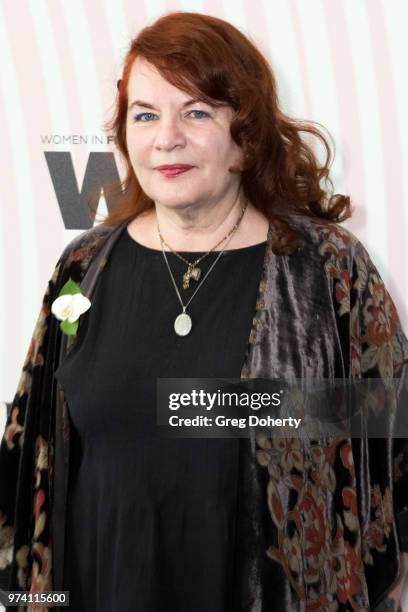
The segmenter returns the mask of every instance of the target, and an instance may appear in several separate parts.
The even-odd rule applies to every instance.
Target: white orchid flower
[[[61,321],[67,321],[70,323],[74,323],[78,319],[80,315],[87,311],[90,307],[91,303],[89,299],[80,293],[76,293],[74,294],[68,294],[62,295],[54,300],[51,307],[51,312]]]

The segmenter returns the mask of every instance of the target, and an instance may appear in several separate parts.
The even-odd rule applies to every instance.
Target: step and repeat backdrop
[[[174,10],[198,11],[225,18],[248,34],[270,61],[278,80],[283,110],[294,117],[319,122],[333,138],[336,148],[332,174],[335,192],[350,194],[356,213],[345,223],[368,248],[397,306],[404,328],[408,329],[408,145],[408,75],[404,62],[408,52],[406,29],[408,5],[404,0],[304,0],[178,1],[82,0],[66,1],[28,0],[0,1],[0,111],[1,133],[0,282],[2,289],[1,311],[0,398],[6,402],[12,399],[46,284],[64,245],[90,225],[85,205],[92,191],[101,191],[97,219],[102,219],[108,205],[104,197],[104,185],[122,172],[121,163],[102,124],[111,117],[122,61],[132,37],[161,14]]]
[[[152,0],[0,0],[0,128],[1,132],[0,283],[2,290],[0,325],[0,427],[3,432],[7,409],[12,401],[47,282],[63,249],[70,240],[90,226],[85,205],[92,191],[100,192],[97,220],[102,218],[110,204],[104,196],[104,185],[123,172],[114,145],[102,126],[111,116],[123,59],[132,37],[162,14],[175,10],[198,11],[226,19],[246,33],[268,58],[276,74],[283,111],[297,118],[316,121],[328,131],[336,146],[331,175],[336,193],[350,194],[355,212],[345,224],[366,246],[378,268],[397,307],[406,333],[408,329],[408,105],[407,37],[408,3],[404,0]]]

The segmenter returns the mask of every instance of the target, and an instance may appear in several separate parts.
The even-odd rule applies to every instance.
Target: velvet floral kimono
[[[237,612],[371,610],[384,598],[399,574],[401,555],[395,518],[408,512],[408,439],[328,437],[316,444],[299,438],[283,438],[263,436],[240,440],[239,509],[237,524],[237,556],[240,575],[237,585]],[[298,236],[296,250],[290,255],[277,255],[271,250],[276,231],[270,223],[263,270],[240,379],[267,378],[398,378],[405,393],[408,385],[408,345],[394,305],[366,249],[352,233],[334,222],[316,221],[300,215],[290,221]],[[76,337],[63,335],[50,307],[69,277],[80,284],[82,293],[91,299],[98,278],[118,237],[131,219],[112,227],[97,225],[75,238],[64,250],[49,281],[6,424],[0,450],[0,587],[38,592],[62,589],[65,517],[69,463],[70,434],[67,402],[54,374],[65,353],[73,347]],[[26,610],[36,610],[35,605],[27,605]]]

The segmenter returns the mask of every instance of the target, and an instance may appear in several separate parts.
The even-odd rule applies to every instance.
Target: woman
[[[350,216],[349,197],[327,195],[319,181],[328,177],[329,147],[323,135],[313,125],[296,123],[280,111],[274,78],[266,60],[245,36],[227,22],[201,14],[178,12],[163,17],[137,35],[126,57],[111,128],[127,170],[119,204],[102,223],[75,238],[62,253],[48,286],[1,445],[1,481],[0,496],[3,585],[32,591],[69,590],[71,608],[76,611],[210,611],[391,609],[398,604],[406,545],[405,517],[408,506],[407,446],[403,439],[329,439],[315,445],[304,440],[258,437],[254,447],[247,439],[168,439],[155,437],[155,380],[162,377],[319,378],[400,378],[407,383],[408,344],[391,299],[364,246],[338,223]],[[318,137],[328,150],[326,163],[320,167],[312,151],[299,137],[302,129]],[[78,310],[68,318],[79,285]]]

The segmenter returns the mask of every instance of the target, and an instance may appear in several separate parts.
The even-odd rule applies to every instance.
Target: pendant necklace
[[[186,259],[180,254],[173,250],[164,239],[160,232],[158,227],[158,232],[162,243],[169,247],[170,251],[181,260],[188,266],[187,271],[183,275],[183,289],[188,289],[190,286],[190,280],[198,281],[201,276],[201,270],[197,264],[199,263],[212,252],[225,240],[230,236],[234,230],[234,228],[223,238],[209,251],[197,259],[193,262],[190,262]]]
[[[224,251],[227,245],[231,239],[233,234],[237,229],[241,221],[248,204],[248,201],[242,209],[242,212],[238,221],[230,232],[223,240],[228,239],[222,251],[221,250],[203,278],[186,304],[183,303],[175,280],[166,256],[163,246],[164,242],[158,226],[157,226],[160,238],[164,258],[168,269],[178,298],[182,308],[182,312],[177,316],[174,322],[174,329],[177,335],[181,336],[185,336],[192,330],[192,319],[186,310],[191,301],[213,268]],[[198,260],[191,265],[190,262],[186,262],[189,266],[193,266],[187,272],[187,273],[193,269]],[[215,246],[213,249],[204,255],[205,257],[209,253],[214,250]],[[175,255],[179,255],[179,254],[172,250]],[[198,276],[199,278],[201,274],[201,269]],[[183,288],[184,286],[184,276],[183,278]],[[186,260],[180,256],[181,259]],[[200,260],[204,257],[202,256],[199,260]]]

